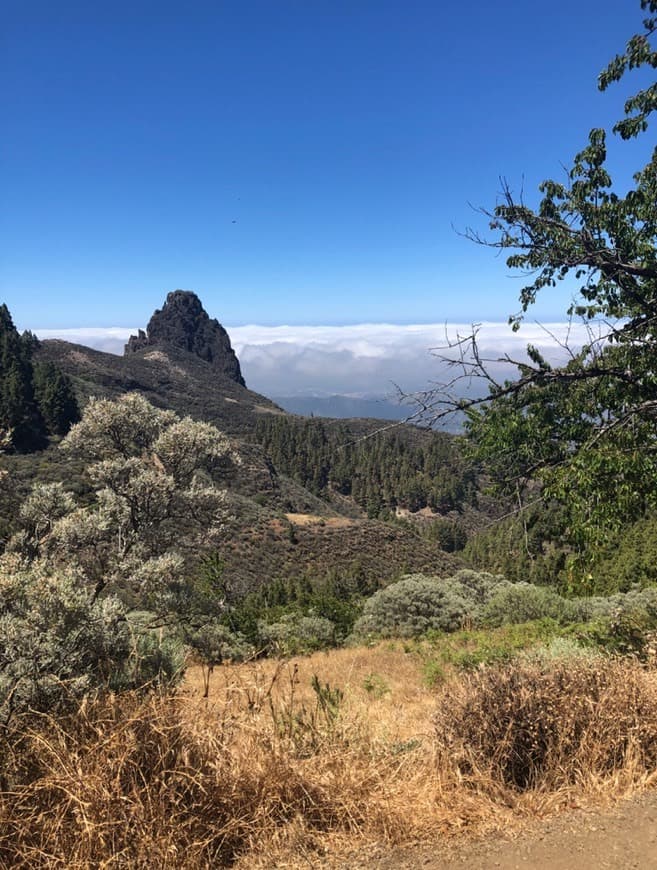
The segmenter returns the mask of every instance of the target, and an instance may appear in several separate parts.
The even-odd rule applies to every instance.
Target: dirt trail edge
[[[601,811],[578,810],[559,815],[521,831],[512,839],[490,837],[478,840],[464,840],[433,846],[429,844],[385,850],[375,850],[341,863],[343,870],[364,870],[369,867],[383,870],[474,870],[585,870],[657,870],[657,793],[650,791],[618,804],[612,809]]]

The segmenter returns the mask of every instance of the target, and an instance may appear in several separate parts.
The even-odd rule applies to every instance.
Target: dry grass
[[[354,525],[354,520],[347,517],[340,516],[336,517],[325,517],[314,514],[300,513],[286,513],[285,516],[289,522],[296,526],[310,526],[320,524],[334,528],[342,528]]]
[[[422,686],[418,661],[390,643],[371,649],[339,650],[284,664],[269,662],[225,667],[215,671],[208,701],[203,701],[201,674],[192,668],[182,694],[175,698],[123,696],[85,705],[76,715],[58,722],[44,717],[16,722],[1,744],[0,867],[261,868],[309,866],[371,842],[400,843],[439,838],[467,830],[481,833],[521,825],[524,819],[585,800],[600,801],[647,784],[653,777],[657,739],[657,698],[653,676],[632,665],[610,665],[605,678],[600,675],[592,697],[584,670],[556,690],[556,683],[530,707],[537,685],[519,677],[527,705],[507,705],[513,721],[529,706],[535,719],[545,704],[553,704],[552,722],[570,716],[562,753],[546,754],[555,769],[577,770],[577,776],[549,775],[520,787],[500,773],[497,738],[505,717],[495,715],[494,700],[509,700],[512,683],[497,671],[484,671],[465,681],[449,681],[438,693]],[[617,740],[630,721],[642,717],[641,753],[635,740]],[[590,747],[609,741],[614,748],[603,763],[590,763]],[[573,739],[582,716],[592,740]],[[447,724],[454,751],[445,752]],[[493,734],[487,745],[483,736],[490,725]]]
[[[448,703],[439,705],[435,718],[437,740],[443,765],[454,765],[478,786],[483,778],[522,791],[549,791],[625,773],[651,776],[657,768],[657,687],[654,677],[631,661],[599,658],[588,660],[557,661],[547,664],[519,661],[500,669],[485,669],[457,682],[451,687]]]
[[[215,671],[210,688],[209,708],[239,711],[247,708],[256,714],[261,727],[266,727],[271,720],[270,698],[278,709],[292,705],[297,708],[313,706],[317,697],[311,687],[312,676],[316,675],[321,683],[339,688],[344,694],[342,727],[367,733],[368,740],[384,746],[416,738],[432,742],[431,717],[435,709],[435,692],[423,684],[421,660],[416,656],[405,652],[402,644],[392,642],[369,648],[338,649],[297,658],[284,665],[274,660],[238,665],[227,665]],[[186,675],[185,690],[192,699],[200,700],[204,691],[201,668],[190,668]]]

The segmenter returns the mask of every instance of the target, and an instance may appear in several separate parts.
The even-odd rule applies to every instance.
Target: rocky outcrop
[[[181,290],[177,290],[169,293],[162,309],[156,310],[151,318],[146,331],[139,330],[137,336],[131,336],[125,347],[125,355],[137,352],[149,347],[175,347],[192,353],[210,364],[223,374],[241,385],[245,386],[238,359],[232,348],[227,332],[217,320],[210,318],[195,293]]]

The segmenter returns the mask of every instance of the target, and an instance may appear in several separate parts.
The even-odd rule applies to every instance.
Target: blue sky
[[[143,326],[169,290],[180,287],[198,292],[210,314],[227,324],[439,323],[444,321],[503,320],[515,309],[521,279],[509,276],[502,259],[464,240],[454,229],[486,226],[468,204],[493,206],[501,174],[530,195],[544,176],[558,176],[593,126],[608,124],[620,115],[625,85],[599,95],[595,85],[598,72],[640,26],[640,4],[631,0],[553,0],[548,5],[516,0],[472,0],[468,3],[368,0],[237,2],[94,2],[4,0],[0,60],[1,116],[0,293],[20,327]],[[568,304],[564,292],[554,292],[536,308],[537,317],[559,320]],[[633,167],[632,146],[617,156],[621,175]]]

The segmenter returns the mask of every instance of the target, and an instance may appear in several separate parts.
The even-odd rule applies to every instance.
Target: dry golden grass
[[[435,708],[435,692],[423,684],[420,660],[415,655],[404,652],[401,644],[391,642],[370,648],[339,649],[296,658],[285,664],[272,660],[236,665],[227,665],[215,671],[212,677],[209,700],[210,707],[229,709],[259,708],[261,724],[272,718],[269,700],[263,700],[266,693],[279,707],[292,702],[298,706],[312,706],[317,698],[311,686],[312,676],[316,675],[321,683],[339,688],[344,694],[345,722],[366,729],[370,741],[388,744],[418,738],[431,740],[432,729],[431,716]],[[203,696],[203,681],[200,667],[194,667],[187,670],[184,689],[193,700]]]
[[[44,716],[16,722],[1,739],[0,867],[259,868],[317,866],[355,848],[376,842],[394,844],[445,838],[463,832],[507,831],[525,820],[574,803],[601,802],[651,783],[654,776],[652,752],[614,751],[612,764],[586,766],[585,752],[577,756],[577,777],[550,776],[523,789],[505,779],[485,755],[486,720],[464,720],[463,715],[491,715],[490,699],[508,700],[510,681],[497,677],[450,681],[437,692],[422,685],[418,661],[393,643],[368,649],[338,650],[282,664],[271,661],[223,667],[214,671],[208,699],[203,701],[201,671],[191,668],[182,692],[174,698],[123,696],[86,704],[74,715],[56,722]],[[612,666],[597,695],[597,714],[587,722],[601,740],[617,738],[611,721],[633,704],[645,721],[644,746],[657,745],[657,695],[653,676],[634,665]],[[469,725],[479,737],[482,755],[470,755],[464,774],[464,743]],[[445,752],[446,740],[436,740],[448,709],[451,740],[462,740],[457,752]],[[551,689],[543,700],[572,710],[565,683],[561,699]],[[586,664],[571,682],[571,688],[586,698]],[[556,765],[567,766],[569,759],[554,755]],[[540,716],[539,702],[531,709]]]
[[[315,514],[299,513],[286,513],[285,516],[288,521],[296,526],[310,526],[320,524],[333,528],[342,528],[354,525],[354,520],[347,517],[340,516],[332,517],[323,517]]]
[[[628,660],[611,660],[599,657],[591,660],[555,661],[548,665],[522,660],[501,669],[484,669],[453,684],[449,704],[440,706],[435,717],[437,743],[442,754],[442,765],[456,765],[463,774],[479,783],[483,777],[521,791],[555,791],[562,787],[624,773],[633,775],[640,771],[649,776],[657,769],[657,687],[654,676]]]

